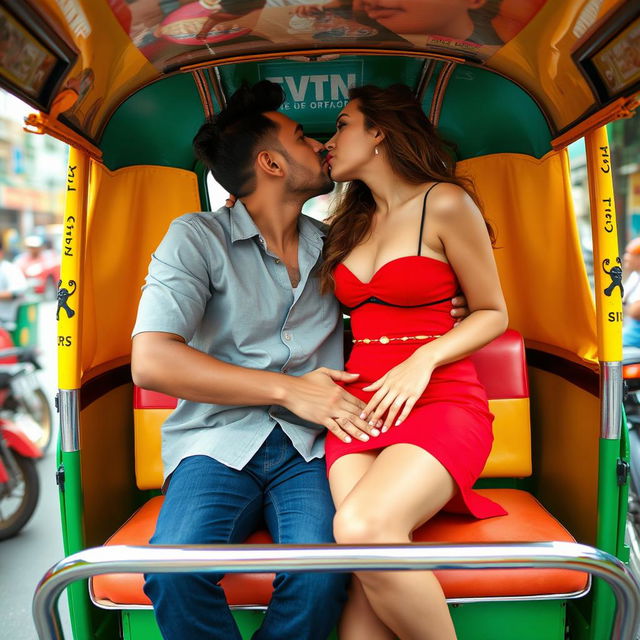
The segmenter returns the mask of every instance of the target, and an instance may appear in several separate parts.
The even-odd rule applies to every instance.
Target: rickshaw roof
[[[99,145],[108,123],[118,108],[137,92],[164,79],[190,72],[201,98],[205,87],[213,97],[209,105],[213,113],[242,79],[276,78],[293,96],[303,90],[329,108],[353,82],[406,82],[418,92],[431,92],[431,105],[438,102],[438,84],[433,79],[457,72],[459,81],[483,78],[483,83],[468,82],[466,91],[459,90],[461,100],[482,111],[485,96],[476,87],[504,93],[503,100],[511,100],[509,85],[525,93],[538,108],[548,127],[551,138],[559,139],[582,123],[615,119],[631,104],[640,87],[640,5],[622,0],[489,0],[464,16],[473,33],[457,28],[451,7],[465,3],[433,3],[422,0],[409,4],[404,16],[385,5],[386,0],[354,0],[310,16],[302,0],[174,0],[42,0],[28,4],[10,1],[0,8],[4,53],[0,52],[0,75],[4,85],[90,143]],[[177,79],[157,97],[166,100],[184,88]],[[518,117],[518,100],[513,100],[513,117]],[[296,68],[309,70],[303,80]]]

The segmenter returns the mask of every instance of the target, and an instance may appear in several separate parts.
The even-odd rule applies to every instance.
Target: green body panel
[[[124,611],[122,614],[122,628],[124,640],[163,640],[155,621],[153,611],[149,610],[138,610],[136,611]],[[243,640],[249,640],[262,623],[264,616],[264,611],[235,611],[233,615],[242,636]],[[337,640],[337,636],[334,632],[327,640]]]
[[[500,153],[517,153],[530,155],[539,158],[551,151],[551,133],[542,113],[530,96],[512,82],[496,74],[478,68],[459,66],[453,73],[446,90],[438,130],[441,136],[457,145],[458,158],[462,159]]]
[[[152,165],[169,166],[192,170],[194,163],[191,141],[204,119],[202,106],[196,86],[190,74],[179,74],[167,77],[140,90],[123,103],[112,116],[104,132],[100,146],[103,152],[104,163],[112,171],[124,166],[148,164]]]
[[[619,528],[621,513],[626,514],[627,508],[626,501],[621,505],[622,494],[626,495],[627,487],[624,492],[618,483],[617,474],[617,466],[621,453],[621,440],[600,439],[599,450],[598,509],[597,538],[597,548],[617,556],[621,551],[619,547]],[[598,578],[593,584],[593,608],[591,622],[591,640],[598,640],[609,637],[615,609],[615,599],[609,586]]]
[[[494,602],[454,605],[450,607],[459,640],[563,640],[565,627],[565,601],[533,601],[531,602]],[[162,640],[151,610],[122,611],[123,640]],[[265,614],[261,611],[235,611],[234,616],[244,640],[249,640],[262,621]],[[327,640],[337,640],[336,632]]]
[[[459,640],[565,640],[565,621],[566,603],[561,600],[542,600],[536,601],[493,602],[461,604],[450,607],[451,613]]]
[[[451,76],[446,92],[438,128],[443,137],[456,146],[458,159],[462,159],[497,153],[519,153],[540,157],[550,150],[551,132],[537,104],[522,88],[498,74],[465,65],[459,65]],[[275,80],[284,88],[286,98],[282,111],[302,123],[308,134],[324,139],[333,133],[335,120],[348,98],[348,88],[366,83],[384,86],[400,82],[416,90],[426,61],[419,57],[382,56],[342,56],[338,60],[306,62],[274,60],[223,66],[219,70],[224,93],[229,97],[245,80],[250,83],[263,79]],[[202,103],[191,74],[185,73],[163,78],[133,94],[114,113],[105,129],[100,143],[106,166],[111,170],[137,164],[147,164],[192,169],[194,164],[191,142],[204,117]],[[442,63],[432,63],[434,70],[423,96],[424,109],[428,112]]]
[[[17,307],[16,318],[16,328],[10,332],[13,341],[16,346],[25,347],[37,347],[38,341],[39,297],[28,297]]]
[[[618,530],[617,551],[616,555],[625,563],[629,563],[630,557],[630,549],[626,542],[626,529],[630,480],[627,475],[625,484],[620,487],[620,491],[618,521]],[[630,455],[630,447],[628,425],[623,406],[622,411],[622,427],[620,444],[621,448],[620,453],[620,460],[630,465],[631,461]]]
[[[59,490],[64,551],[66,556],[81,550],[85,547],[82,530],[83,524],[83,513],[80,468],[80,452],[58,452],[58,466],[62,465],[64,470],[64,490]],[[72,583],[67,589],[72,628],[75,639],[92,637],[91,604],[89,600],[86,580]]]

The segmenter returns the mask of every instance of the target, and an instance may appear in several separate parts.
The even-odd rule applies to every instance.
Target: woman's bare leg
[[[384,543],[410,543],[412,531],[437,513],[453,496],[457,489],[455,482],[439,461],[419,447],[408,444],[396,444],[383,450],[338,507],[334,525],[336,542],[351,544]],[[367,598],[378,617],[402,640],[454,640],[456,635],[440,584],[431,572],[362,572],[357,574]],[[330,473],[330,481],[333,481],[334,464]]]
[[[339,640],[395,640],[395,635],[378,617],[373,610],[366,596],[359,579],[354,574],[349,592],[349,598],[343,611],[339,625]],[[330,482],[333,499],[337,509],[341,505],[360,480],[370,468],[378,454],[376,451],[348,455],[339,459],[332,465],[330,475]]]

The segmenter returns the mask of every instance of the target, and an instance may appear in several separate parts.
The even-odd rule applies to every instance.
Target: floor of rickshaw
[[[566,621],[566,600],[538,600],[536,601],[483,602],[456,604],[450,606],[459,639],[464,640],[547,640],[564,640]],[[122,628],[124,640],[163,640],[156,625],[152,610],[122,610]],[[262,621],[264,613],[260,611],[235,611],[234,616],[244,640],[249,640]],[[337,640],[337,636],[334,632],[328,640]]]

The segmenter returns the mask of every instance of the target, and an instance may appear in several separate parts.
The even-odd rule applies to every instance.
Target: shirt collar
[[[246,240],[260,235],[260,232],[243,203],[238,199],[232,208],[230,208],[230,231],[231,241],[234,243],[239,240]],[[304,215],[300,215],[298,226],[300,234],[306,239],[314,244],[321,242],[326,235],[326,225],[316,221]]]
[[[261,235],[258,229],[243,203],[238,199],[232,208],[230,208],[230,231],[231,241],[235,243],[236,241],[249,239]]]

